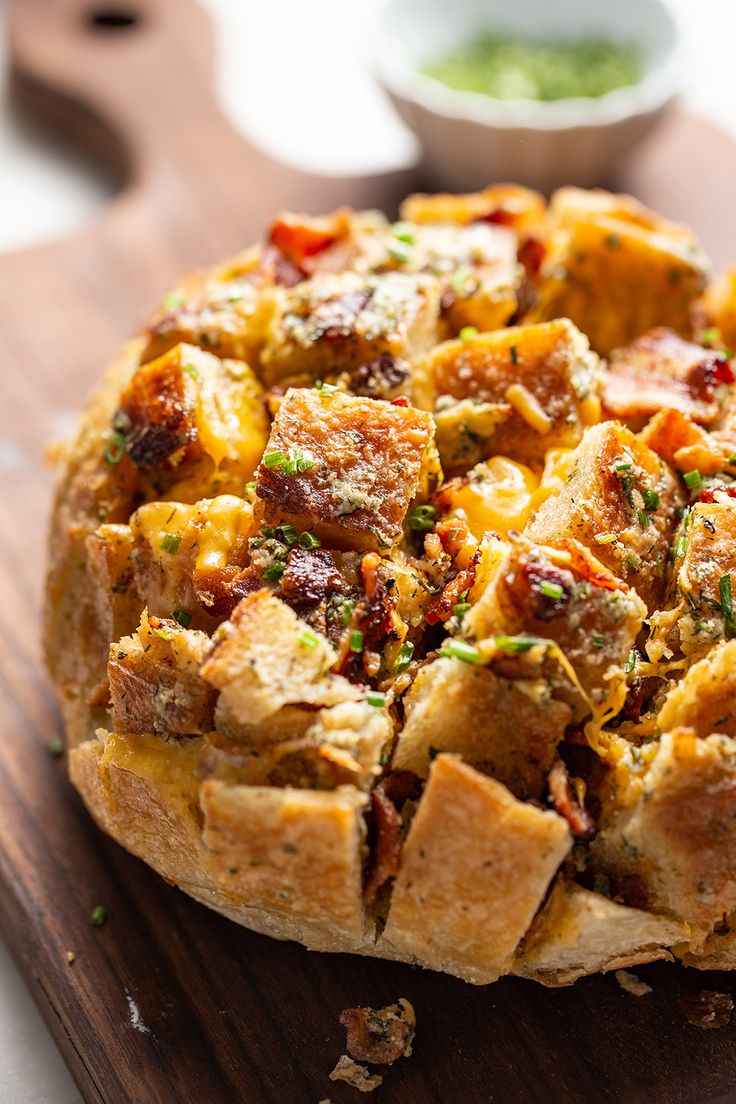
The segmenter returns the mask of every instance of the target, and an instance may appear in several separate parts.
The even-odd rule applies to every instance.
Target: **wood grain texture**
[[[109,1104],[314,1104],[327,1097],[337,1104],[358,1100],[355,1090],[327,1079],[345,1041],[337,1020],[341,1008],[408,997],[418,1010],[415,1056],[388,1070],[376,1099],[388,1104],[564,1101],[568,1104],[677,1104],[736,1099],[736,1025],[706,1033],[687,1025],[677,1003],[680,994],[705,988],[733,991],[734,979],[660,965],[638,971],[655,989],[641,1000],[623,993],[612,978],[591,978],[566,991],[549,991],[512,978],[481,990],[444,976],[381,961],[315,954],[243,931],[188,899],[98,832],[65,779],[65,760],[51,760],[44,746],[58,731],[57,713],[40,662],[37,638],[50,480],[41,460],[44,442],[58,434],[120,344],[182,269],[224,256],[258,236],[272,211],[281,204],[314,211],[342,202],[390,207],[409,183],[408,173],[373,179],[322,180],[286,170],[245,143],[221,116],[212,94],[212,50],[208,24],[190,0],[136,0],[140,25],[106,32],[90,30],[82,0],[22,0],[13,7],[12,54],[15,93],[24,109],[92,152],[124,185],[117,198],[84,232],[72,239],[0,258],[0,926],[87,1101]],[[736,149],[722,134],[698,122],[674,114],[649,146],[623,167],[619,181],[668,214],[692,221],[718,265],[736,254],[736,221],[728,208]],[[99,930],[88,922],[95,905],[105,904],[110,920]]]

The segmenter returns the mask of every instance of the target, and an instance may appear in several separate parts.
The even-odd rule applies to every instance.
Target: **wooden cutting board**
[[[223,118],[213,98],[211,28],[191,0],[141,0],[97,10],[81,0],[19,0],[10,8],[13,85],[20,107],[100,159],[121,184],[116,200],[83,232],[72,239],[0,257],[0,925],[86,1101],[121,1104],[314,1104],[328,1097],[336,1104],[359,1100],[354,1089],[327,1080],[344,1042],[338,1012],[355,1003],[378,1005],[406,995],[418,1011],[415,1056],[387,1070],[377,1101],[406,1104],[552,1101],[684,1104],[736,1098],[736,1025],[705,1033],[686,1023],[678,1002],[682,994],[706,988],[733,992],[736,979],[657,965],[638,971],[655,989],[641,1000],[622,992],[612,977],[590,979],[558,992],[509,978],[490,988],[474,988],[454,979],[378,960],[319,955],[243,931],[188,899],[98,832],[65,779],[65,761],[51,759],[44,746],[59,731],[57,714],[39,656],[38,627],[50,480],[42,461],[43,443],[59,433],[120,344],[183,269],[228,254],[256,237],[279,205],[317,211],[341,202],[392,208],[401,193],[416,183],[408,172],[361,180],[311,178],[278,165],[246,143]],[[675,114],[612,183],[635,190],[644,200],[694,225],[717,263],[736,257],[736,221],[730,203],[736,168],[736,146],[705,123]],[[109,910],[105,927],[93,928],[88,918],[98,903]]]

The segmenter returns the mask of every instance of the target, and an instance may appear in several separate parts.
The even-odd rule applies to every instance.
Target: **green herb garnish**
[[[299,643],[310,649],[315,649],[319,644],[319,638],[317,634],[310,629],[306,629],[299,638]]]
[[[411,529],[422,532],[429,532],[434,529],[437,512],[436,507],[429,505],[421,505],[414,508],[408,519],[408,523]]]
[[[719,578],[719,588],[721,607],[724,620],[724,630],[726,639],[732,639],[736,634],[736,622],[734,621],[733,610],[732,583],[730,574],[726,573]]]
[[[103,454],[104,462],[111,467],[117,465],[125,453],[125,439],[122,433],[118,431],[114,431],[111,436],[110,440]]]
[[[459,332],[459,339],[462,341],[466,341],[476,336],[479,332],[477,327],[470,325],[461,328]]]
[[[399,674],[407,670],[412,660],[414,653],[414,644],[409,641],[405,641],[400,647],[392,670],[394,674]]]
[[[644,508],[649,512],[656,510],[659,504],[659,495],[655,490],[645,489],[642,493]]]
[[[182,539],[181,535],[177,535],[166,533],[161,541],[160,547],[162,551],[172,555],[177,553],[181,544]]]
[[[546,580],[540,581],[539,588],[540,592],[547,598],[554,600],[560,600],[565,594],[565,588],[560,584]]]
[[[383,708],[386,703],[386,694],[382,692],[374,690],[369,690],[366,692],[365,699],[366,703],[375,708]]]
[[[442,646],[439,653],[441,657],[454,658],[470,664],[478,665],[482,662],[480,654],[475,646],[460,640],[448,640]]]
[[[100,927],[104,925],[107,919],[107,911],[105,907],[101,905],[97,905],[93,910],[90,916],[90,922],[93,926]]]
[[[191,623],[192,617],[187,611],[181,609],[177,609],[172,612],[172,617],[178,624],[184,628],[188,628]]]
[[[540,637],[521,635],[500,635],[495,637],[494,642],[497,649],[510,654],[518,654],[526,652],[538,645],[546,645],[550,642]]]
[[[349,648],[352,653],[361,653],[363,649],[363,634],[361,630],[351,630],[349,638]]]
[[[692,490],[699,490],[702,486],[703,482],[701,474],[699,470],[695,469],[683,474],[684,481],[687,487]]]

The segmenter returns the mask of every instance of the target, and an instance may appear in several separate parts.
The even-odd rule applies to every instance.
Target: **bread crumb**
[[[73,964],[76,958],[76,953],[70,950],[66,952],[66,959],[69,964]]]
[[[329,1075],[330,1079],[334,1081],[344,1081],[362,1092],[370,1092],[379,1087],[383,1081],[382,1075],[372,1075],[365,1066],[360,1065],[352,1060],[348,1055],[344,1054],[339,1059],[334,1069]]]
[[[617,982],[624,991],[638,997],[645,996],[653,991],[652,987],[637,976],[629,971],[621,969],[615,972],[615,977]]]
[[[413,1005],[405,998],[399,998],[398,1002],[379,1009],[364,1007],[344,1009],[340,1016],[340,1022],[347,1030],[346,1050],[354,1058],[372,1063],[390,1065],[400,1057],[409,1057],[412,1052],[412,1043],[415,1035],[416,1017]]]
[[[705,1030],[725,1027],[731,1020],[734,1007],[734,1002],[729,994],[713,991],[704,990],[697,994],[680,997],[679,1003],[689,1023],[694,1026]]]

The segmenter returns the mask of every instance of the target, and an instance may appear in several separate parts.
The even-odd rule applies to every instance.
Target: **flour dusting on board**
[[[133,1028],[144,1035],[152,1035],[152,1033],[143,1020],[140,1011],[136,1002],[126,987],[125,993],[128,1006],[130,1023]]]

